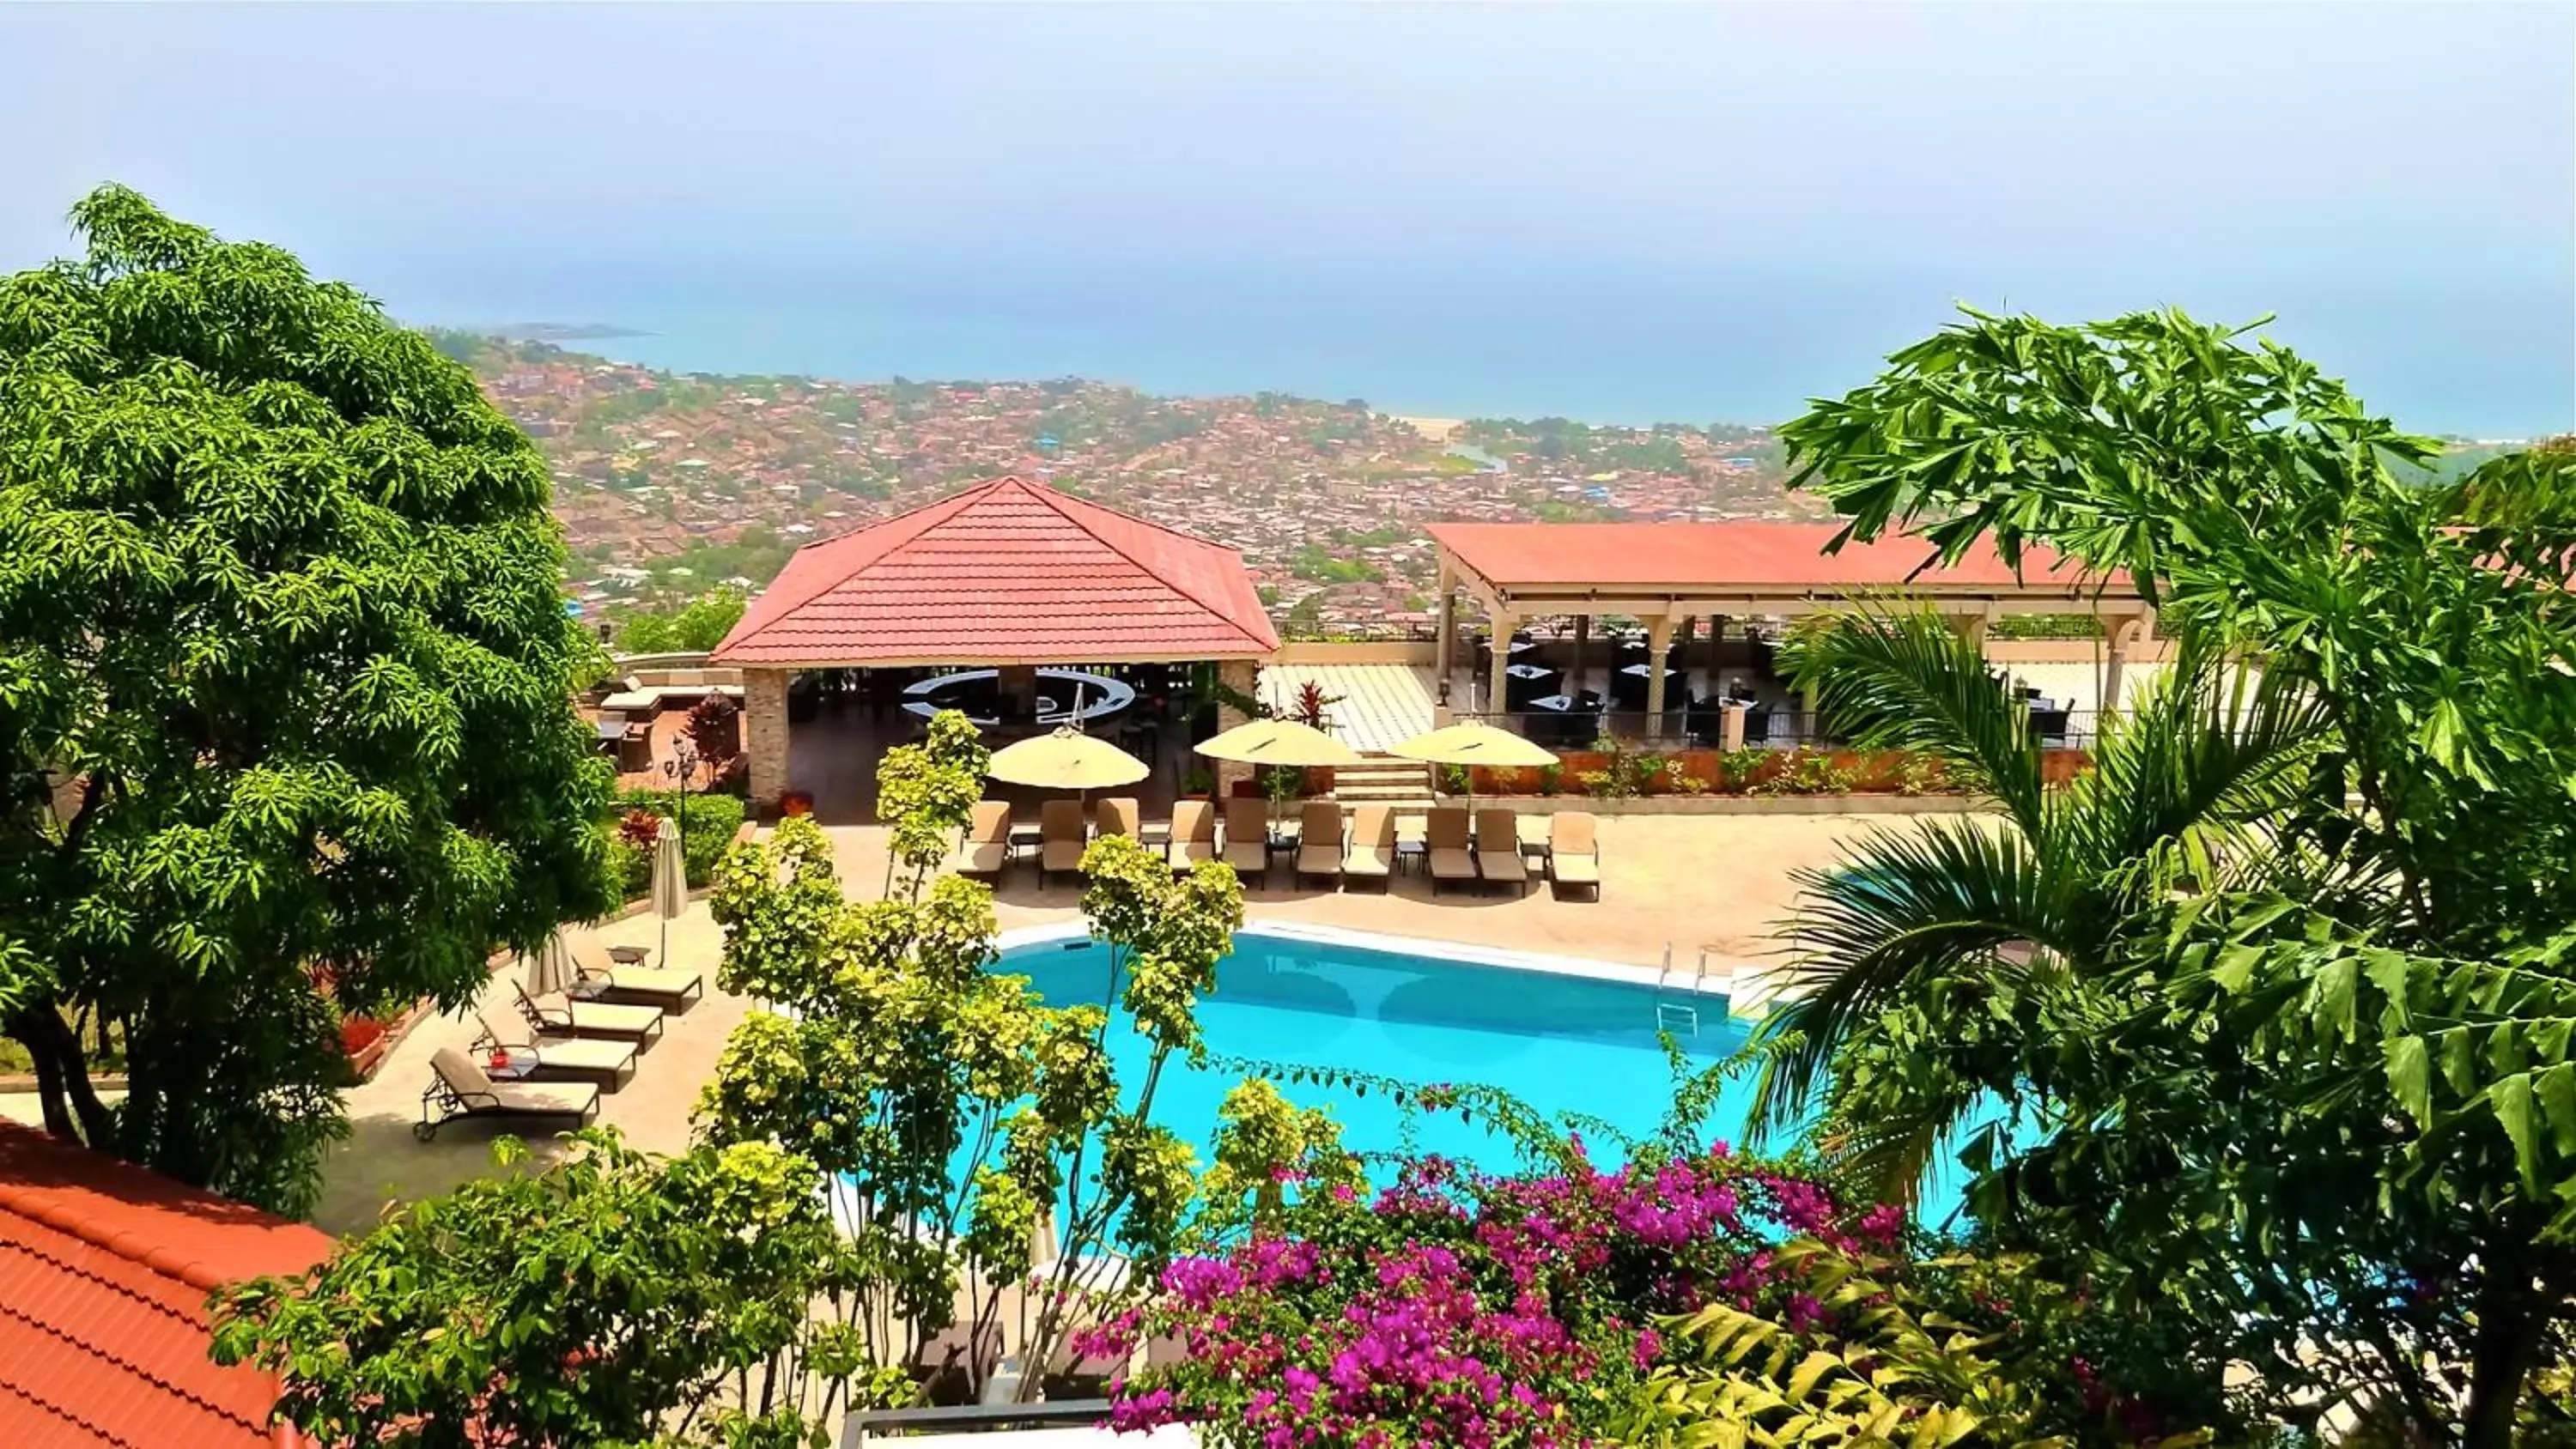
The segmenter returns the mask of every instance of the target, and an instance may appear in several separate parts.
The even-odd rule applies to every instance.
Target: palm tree
[[[2081,1030],[2087,991],[2110,990],[2119,940],[2176,895],[2299,871],[2313,857],[2270,827],[2311,782],[2325,737],[2308,697],[2185,639],[2164,677],[2126,717],[2103,712],[2089,772],[2052,789],[2024,707],[1991,674],[1979,648],[1932,614],[1867,608],[1836,616],[1795,634],[1782,653],[1787,673],[1863,748],[1917,750],[1938,759],[1945,782],[1989,802],[2000,817],[1929,817],[1867,837],[1835,868],[1800,873],[1800,909],[1784,929],[1783,1007],[1767,1020],[1749,1136],[1781,1132],[1824,1110],[1824,1147],[1889,1198],[1910,1199],[1939,1146],[1987,1099],[2044,1104],[2065,1034]]]

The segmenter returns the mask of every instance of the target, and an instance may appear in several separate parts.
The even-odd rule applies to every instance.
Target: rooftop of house
[[[25,1430],[10,1437],[18,1449],[51,1449],[55,1446],[188,1446],[192,1449],[296,1445],[301,1437],[268,1424],[277,1388],[273,1377],[250,1366],[218,1367],[209,1357],[207,1298],[218,1287],[260,1276],[301,1272],[329,1254],[334,1240],[320,1232],[24,1127],[0,1120],[0,1423]]]
[[[1279,643],[1238,552],[1014,477],[1003,477],[935,503],[800,549],[713,654],[721,664],[800,666],[1189,660],[1267,656]]]

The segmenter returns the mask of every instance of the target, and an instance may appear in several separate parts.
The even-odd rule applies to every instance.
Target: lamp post
[[[690,789],[702,760],[693,740],[683,732],[673,738],[673,758],[662,763],[662,769],[666,777],[676,779],[679,799],[675,815],[682,851],[685,859],[685,811]]]

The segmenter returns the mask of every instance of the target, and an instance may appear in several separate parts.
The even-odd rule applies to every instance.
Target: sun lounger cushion
[[[1041,815],[1041,869],[1046,872],[1078,872],[1087,843],[1086,829],[1082,804],[1076,800],[1053,800],[1046,802]]]
[[[703,992],[702,973],[676,969],[621,965],[604,972],[590,974],[586,979],[602,992],[619,996],[636,996],[654,998],[653,1004],[667,1010],[680,1008],[696,1000]]]
[[[1114,797],[1100,801],[1097,810],[1097,833],[1104,836],[1115,834],[1135,838],[1139,836],[1140,803],[1134,797]]]
[[[1008,802],[987,800],[976,803],[962,838],[955,868],[958,873],[971,876],[997,876],[1008,863],[1011,810]]]
[[[1384,805],[1361,806],[1354,812],[1351,843],[1344,855],[1343,871],[1346,876],[1385,878],[1390,876],[1395,849],[1395,831],[1392,811]]]
[[[479,1012],[476,1018],[483,1032],[474,1045],[478,1053],[497,1047],[515,1053],[534,1053],[539,1060],[533,1080],[541,1081],[571,1078],[602,1081],[611,1091],[624,1080],[635,1064],[638,1049],[632,1041],[549,1036],[532,1037],[524,1027],[512,1031],[488,1012]]]
[[[1344,822],[1340,806],[1330,801],[1309,802],[1302,812],[1297,871],[1300,875],[1338,875],[1341,871],[1344,852],[1343,837]]]
[[[1237,798],[1226,801],[1224,860],[1239,872],[1265,873],[1269,866],[1267,805],[1262,800]]]
[[[1600,879],[1595,818],[1588,813],[1565,812],[1552,817],[1550,833],[1549,870],[1551,878],[1561,885],[1586,887],[1598,891]]]
[[[1468,813],[1463,808],[1443,807],[1432,810],[1427,818],[1426,831],[1427,864],[1435,880],[1472,880],[1477,878],[1476,860],[1470,848]]]
[[[1478,813],[1475,823],[1475,863],[1480,874],[1487,880],[1526,884],[1529,877],[1519,846],[1516,816],[1509,810],[1491,810]]]

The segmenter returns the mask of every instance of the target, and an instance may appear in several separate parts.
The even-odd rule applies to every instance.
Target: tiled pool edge
[[[1703,979],[1683,980],[1678,973],[1550,954],[1511,951],[1442,940],[1299,922],[1255,921],[1238,928],[1237,937],[1258,937],[1421,957],[1458,964],[1568,976],[1665,991],[1676,991],[1717,998],[1733,1012],[1730,987]],[[1091,939],[1082,922],[1062,922],[1015,928],[1001,932],[995,943],[1003,953],[1023,947]]]

